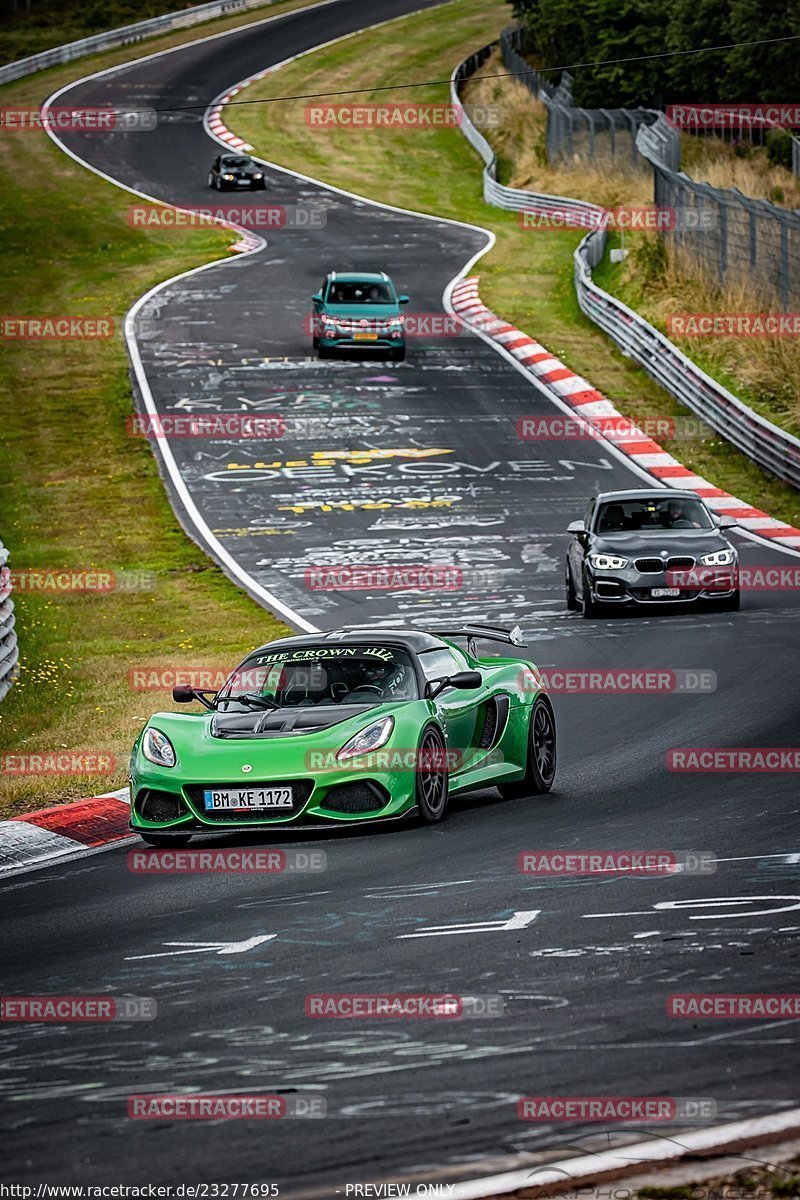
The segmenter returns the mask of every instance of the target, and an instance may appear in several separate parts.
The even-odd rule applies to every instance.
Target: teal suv
[[[387,273],[360,273],[331,271],[325,278],[321,290],[312,297],[313,303],[312,325],[313,345],[322,359],[340,351],[377,351],[397,362],[404,359],[406,346],[405,319],[399,309],[410,301],[408,296],[397,294]]]

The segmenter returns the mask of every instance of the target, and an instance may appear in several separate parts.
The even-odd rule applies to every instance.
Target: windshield
[[[327,301],[333,304],[395,304],[395,297],[392,286],[385,282],[372,282],[334,281],[329,287]]]
[[[233,157],[222,160],[222,166],[232,168],[247,168],[252,167],[255,165],[252,160],[246,157]]]
[[[595,528],[598,533],[614,533],[635,531],[666,530],[713,529],[714,525],[708,512],[700,501],[690,498],[670,496],[650,498],[642,498],[608,502],[599,507]]]
[[[417,699],[419,695],[414,667],[408,653],[395,647],[365,645],[361,646],[292,647],[282,650],[257,652],[249,657],[233,674],[218,694],[216,704],[222,710],[256,707],[277,708],[355,704],[369,705]]]

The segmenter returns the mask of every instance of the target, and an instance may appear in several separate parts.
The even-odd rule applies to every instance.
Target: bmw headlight
[[[338,761],[344,761],[360,755],[369,754],[385,745],[389,738],[394,727],[394,718],[389,715],[374,722],[362,730],[348,741],[340,750],[337,755]]]
[[[148,726],[143,736],[141,746],[144,757],[157,765],[170,768],[176,765],[177,757],[173,746],[169,738],[157,729]]]
[[[589,560],[593,567],[599,570],[615,570],[625,568],[628,564],[628,560],[624,558],[607,554],[598,553],[589,555]]]
[[[252,178],[256,180],[261,180],[263,177],[263,173],[259,172],[252,174]]]
[[[733,563],[736,558],[735,551],[729,548],[701,556],[701,562],[705,565],[728,565]]]
[[[235,177],[231,174],[223,174],[223,179],[227,181],[232,181]]]

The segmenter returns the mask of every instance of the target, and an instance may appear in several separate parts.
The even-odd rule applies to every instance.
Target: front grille
[[[285,819],[294,815],[306,804],[313,787],[313,781],[306,779],[295,780],[265,781],[248,781],[246,786],[250,787],[291,786],[293,793],[292,809],[270,810],[265,809],[231,810],[217,810],[207,811],[204,806],[203,792],[207,789],[222,789],[245,786],[241,780],[234,782],[210,782],[194,785],[187,785],[184,790],[200,816],[206,822],[267,821]]]
[[[640,573],[660,573],[666,571],[685,570],[692,569],[695,565],[695,558],[690,556],[674,556],[665,560],[660,558],[643,558],[635,560],[634,567]]]
[[[143,819],[151,821],[164,822],[175,820],[186,813],[180,795],[154,789],[143,789],[137,796],[135,806],[138,813]]]
[[[331,811],[349,814],[361,814],[369,812],[376,812],[385,806],[389,799],[388,795],[376,784],[369,782],[359,782],[350,784],[339,785],[331,789],[322,803],[323,807]]]

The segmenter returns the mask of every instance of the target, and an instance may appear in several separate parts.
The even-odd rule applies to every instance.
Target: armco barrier
[[[212,2],[138,22],[72,42],[5,65],[0,68],[0,85],[19,79],[47,68],[87,56],[100,51],[134,43],[160,33],[194,25],[213,18],[273,4],[276,0],[212,0]]]
[[[762,417],[708,375],[641,316],[593,283],[591,271],[603,258],[607,232],[598,227],[584,237],[574,254],[574,279],[579,304],[583,312],[598,325],[633,359],[672,395],[765,470],[800,489],[800,440]],[[451,77],[451,101],[461,112],[460,129],[484,161],[483,192],[486,203],[508,210],[528,210],[543,213],[555,210],[577,214],[602,213],[602,209],[585,201],[510,188],[496,182],[496,158],[490,145],[470,121],[460,99],[460,86],[485,62],[494,47],[492,43],[458,64]],[[646,126],[638,132],[640,137],[650,135]]]
[[[0,701],[5,696],[14,681],[19,654],[15,625],[14,606],[11,597],[11,583],[8,562],[9,552],[0,540]]]

